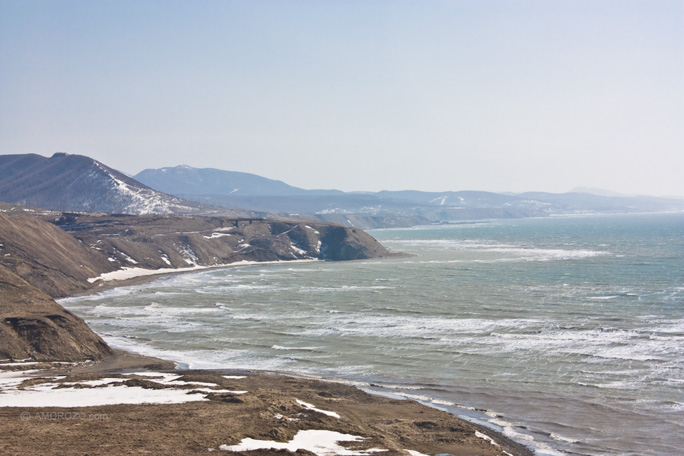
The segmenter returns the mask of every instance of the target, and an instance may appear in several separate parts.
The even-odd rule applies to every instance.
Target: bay
[[[684,214],[555,217],[538,219],[482,221],[437,226],[371,231],[372,235],[391,249],[411,256],[390,259],[347,262],[290,263],[237,267],[166,277],[141,286],[116,288],[96,295],[60,300],[63,305],[81,316],[112,346],[175,360],[189,367],[268,370],[339,379],[373,391],[416,399],[502,431],[541,454],[676,455],[684,443]]]

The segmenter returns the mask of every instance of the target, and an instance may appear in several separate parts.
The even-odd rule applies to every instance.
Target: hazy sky
[[[418,189],[422,190],[567,191],[576,186],[590,186],[628,193],[684,196],[684,0],[417,0],[411,1],[177,0],[0,0],[0,154],[52,154],[57,151],[87,155],[127,173],[182,164],[255,173],[306,188],[336,188],[344,190]]]

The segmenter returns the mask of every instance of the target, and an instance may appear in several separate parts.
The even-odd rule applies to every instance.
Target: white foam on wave
[[[286,351],[304,351],[309,352],[318,350],[318,348],[316,347],[289,347],[278,345],[274,345],[270,347],[275,350]]]
[[[484,253],[505,254],[504,258],[456,259],[452,261],[474,262],[503,261],[542,261],[580,259],[596,257],[610,254],[610,252],[590,249],[571,249],[549,248],[500,243],[482,240],[444,239],[436,240],[414,240],[392,241],[399,250],[414,247],[425,249],[443,251],[477,252]]]
[[[303,332],[307,335],[323,335],[337,332],[350,333],[395,339],[411,337],[418,338],[425,341],[425,335],[430,333],[430,340],[437,340],[455,336],[461,337],[466,334],[479,335],[486,335],[497,329],[508,328],[524,328],[530,326],[538,326],[542,320],[532,319],[511,319],[491,320],[479,318],[450,318],[407,316],[394,316],[379,314],[372,315],[356,313],[330,313],[327,319],[321,322],[320,326],[308,328]]]

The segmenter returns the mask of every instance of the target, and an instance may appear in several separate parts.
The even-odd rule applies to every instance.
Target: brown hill
[[[147,216],[64,214],[54,223],[86,246],[105,254],[109,263],[117,268],[134,267],[149,269],[186,268],[193,265],[208,266],[217,266],[243,261],[283,261],[305,259],[338,260],[354,260],[389,256],[390,252],[364,231],[345,227],[336,224],[293,220],[235,219],[216,217],[184,217],[151,215]]]
[[[0,213],[0,263],[26,281],[52,297],[62,297],[91,288],[87,279],[115,268],[102,253],[89,248],[56,226],[37,217],[26,215],[9,215]]]
[[[90,329],[83,320],[66,310],[47,295],[33,287],[1,265],[0,268],[0,359],[34,359],[40,361],[81,361],[89,359],[96,360],[104,358],[112,353],[107,344]]]
[[[51,299],[85,291],[103,283],[98,279],[102,274],[126,268],[138,268],[167,271],[195,266],[217,266],[243,261],[281,261],[303,259],[350,260],[390,256],[389,252],[364,231],[333,224],[297,221],[206,217],[101,215],[49,212],[31,215],[5,207],[5,213],[0,213],[0,322],[0,357],[62,360],[93,359],[106,355],[110,349],[80,319],[64,309]]]

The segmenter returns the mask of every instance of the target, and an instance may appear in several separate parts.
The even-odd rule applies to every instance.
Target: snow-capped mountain
[[[34,154],[0,156],[0,200],[12,203],[57,210],[137,214],[216,214],[241,216],[249,215],[245,212],[215,208],[186,200],[157,191],[95,160],[85,156],[57,153],[48,158]]]

